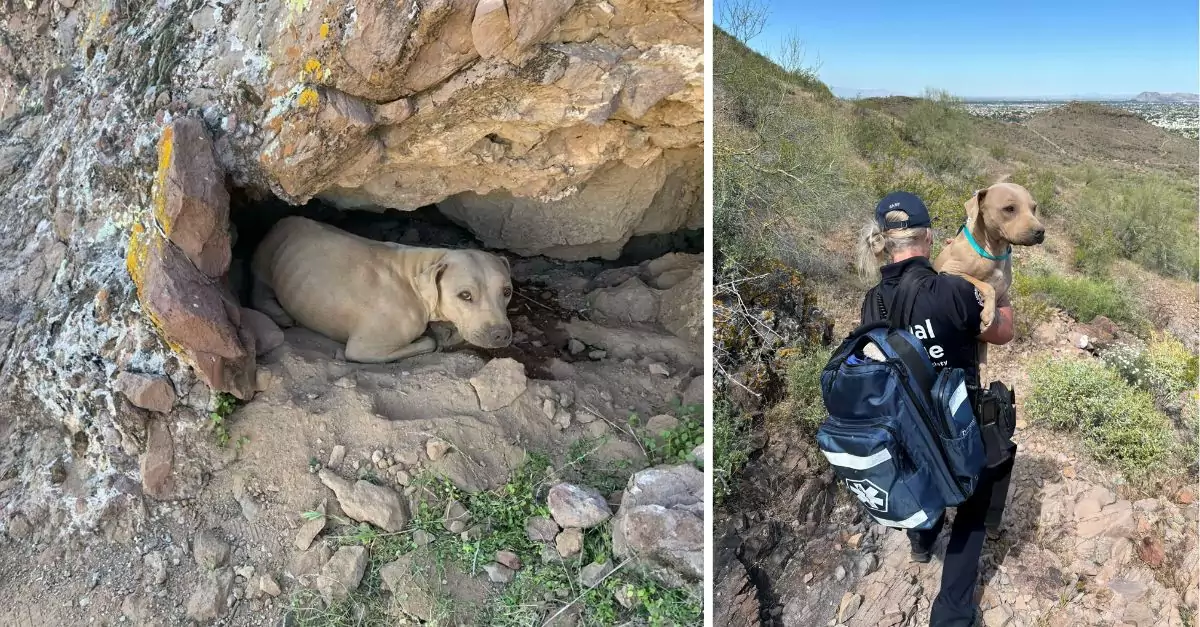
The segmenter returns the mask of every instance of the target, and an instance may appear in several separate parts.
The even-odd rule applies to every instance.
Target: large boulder
[[[280,196],[297,203],[318,196],[344,207],[411,209],[435,203],[491,246],[572,259],[594,256],[615,257],[630,236],[702,225],[703,8],[697,1],[657,3],[629,0],[602,3],[444,0],[360,3],[352,15],[330,0],[316,0],[284,13],[260,32],[273,65],[264,89],[274,98],[262,122],[266,131],[255,176],[263,178]]]

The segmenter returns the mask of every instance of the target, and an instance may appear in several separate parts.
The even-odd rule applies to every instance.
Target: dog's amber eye
[[[458,294],[459,298],[465,301],[471,302],[472,296],[469,291],[463,291]]]
[[[511,297],[512,291],[511,287],[505,287],[502,292],[504,297],[507,298]]]

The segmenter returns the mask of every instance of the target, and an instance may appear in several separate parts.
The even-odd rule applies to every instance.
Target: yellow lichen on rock
[[[135,224],[132,229],[127,247],[126,263],[127,271],[140,293],[141,290],[143,273],[147,252],[147,248],[142,237],[146,229],[140,224]]]
[[[304,89],[299,95],[297,99],[297,104],[302,107],[307,107],[316,106],[319,102],[319,93],[313,88],[309,87]]]
[[[319,35],[322,40],[327,39],[330,31],[329,23],[322,23],[319,30]]]
[[[305,62],[304,69],[305,73],[312,75],[321,70],[322,66],[321,62],[314,58],[310,58]]]
[[[153,199],[153,217],[165,234],[169,236],[171,232],[172,222],[166,211],[166,181],[172,158],[174,148],[173,127],[167,126],[163,131],[158,144],[159,160],[154,184]]]
[[[141,223],[133,225],[127,247],[126,262],[127,271],[136,288],[138,299],[144,313],[162,339],[175,354],[187,357],[187,352],[185,348],[166,335],[162,322],[146,296],[144,283],[146,275],[146,271],[152,255],[161,255],[166,240],[157,234],[154,229],[146,229]]]

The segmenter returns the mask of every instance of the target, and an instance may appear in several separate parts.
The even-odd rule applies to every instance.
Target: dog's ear
[[[967,216],[966,222],[969,228],[976,225],[977,221],[983,221],[983,216],[980,207],[987,193],[987,188],[977,190],[964,204]]]
[[[448,260],[444,254],[433,260],[430,264],[419,272],[415,282],[418,295],[424,305],[431,320],[440,320],[439,310],[440,300],[440,281],[448,265]]]

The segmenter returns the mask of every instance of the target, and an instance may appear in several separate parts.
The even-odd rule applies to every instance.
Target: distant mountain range
[[[1096,93],[1055,95],[1031,97],[998,96],[976,97],[967,97],[963,100],[970,102],[1056,102],[1079,101],[1130,101],[1152,103],[1177,103],[1200,102],[1200,94],[1182,93],[1143,92],[1137,95],[1125,94],[1106,94]],[[918,96],[919,94],[899,92],[885,89],[866,89],[831,87],[831,91],[839,98],[846,99],[880,98],[894,96]]]
[[[1156,103],[1200,103],[1200,94],[1179,92],[1171,93],[1149,92],[1143,92],[1130,99],[1137,102]]]

